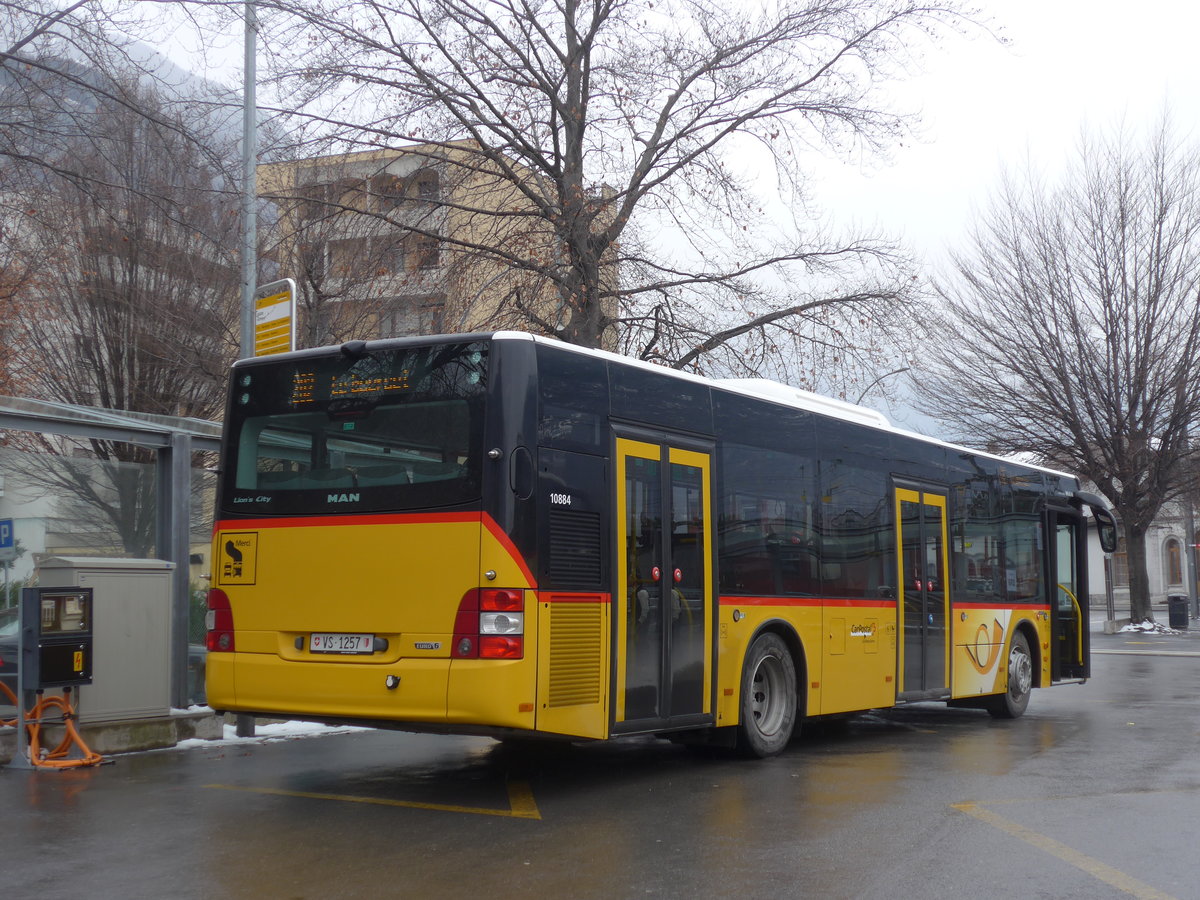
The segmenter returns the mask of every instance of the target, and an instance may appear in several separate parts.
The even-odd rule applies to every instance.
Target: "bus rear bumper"
[[[288,661],[271,654],[245,653],[211,653],[207,665],[207,696],[210,707],[233,712],[244,711],[329,720],[423,723],[430,725],[465,723],[502,728],[533,729],[535,720],[536,661],[405,659],[386,665],[345,662],[317,663]]]

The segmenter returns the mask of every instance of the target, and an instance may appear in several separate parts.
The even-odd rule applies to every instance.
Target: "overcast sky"
[[[1168,108],[1179,136],[1200,141],[1200,68],[1196,49],[1200,41],[1200,4],[1187,0],[1142,0],[1133,4],[1111,0],[977,0],[1010,42],[1005,46],[986,36],[951,40],[923,56],[922,72],[898,88],[897,97],[922,111],[924,138],[895,152],[890,163],[875,161],[867,165],[827,161],[820,166],[814,193],[824,212],[843,225],[853,222],[877,226],[908,243],[933,273],[949,248],[962,247],[973,211],[984,207],[1004,167],[1023,169],[1028,159],[1050,174],[1074,152],[1082,128],[1106,129],[1122,122],[1135,130],[1154,124]],[[937,434],[937,425],[902,404],[889,404],[876,397],[865,402],[883,411],[897,425]]]
[[[1021,167],[1027,157],[1053,169],[1072,151],[1083,126],[1105,128],[1123,120],[1135,128],[1151,123],[1168,107],[1180,133],[1200,140],[1200,4],[1188,0],[1141,0],[1131,3],[1109,0],[979,0],[1010,42],[1006,47],[989,38],[953,39],[924,56],[924,72],[898,88],[899,97],[922,108],[924,140],[896,151],[892,164],[864,168],[849,164],[831,165],[823,172],[817,195],[825,210],[839,219],[849,216],[860,222],[875,222],[908,239],[917,250],[935,257],[948,245],[960,240],[973,206],[983,207],[1003,165]]]

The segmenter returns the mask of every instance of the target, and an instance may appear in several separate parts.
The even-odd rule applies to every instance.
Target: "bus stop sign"
[[[295,350],[295,282],[291,279],[283,279],[257,287],[255,293],[254,326],[254,357]]]

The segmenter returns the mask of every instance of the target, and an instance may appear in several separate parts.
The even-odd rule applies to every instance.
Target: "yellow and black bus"
[[[709,380],[528,334],[503,332],[362,342],[241,361],[233,367],[224,438],[208,617],[208,701],[217,710],[421,731],[595,739],[643,733],[736,746],[755,757],[780,753],[800,720],[927,700],[982,707],[1001,718],[1021,715],[1033,688],[1088,678],[1087,506],[1107,543],[1115,532],[1105,505],[1070,476],[900,431],[874,412],[770,382]]]

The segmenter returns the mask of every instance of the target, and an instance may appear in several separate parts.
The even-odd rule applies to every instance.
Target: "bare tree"
[[[941,286],[942,313],[922,343],[923,373],[915,383],[927,411],[957,430],[962,440],[1006,452],[1026,453],[1075,472],[1096,485],[1113,506],[1123,527],[1128,561],[1132,619],[1151,620],[1146,548],[1146,531],[1163,505],[1188,486],[1189,433],[1200,423],[1200,153],[1176,140],[1165,122],[1144,142],[1123,131],[1082,138],[1077,159],[1056,184],[1045,183],[1032,170],[1020,180],[1008,178],[974,229],[969,249],[955,256],[954,275]]]
[[[895,304],[912,298],[902,255],[885,241],[831,236],[811,230],[804,202],[802,158],[811,150],[884,149],[906,132],[907,119],[889,110],[878,88],[940,34],[964,22],[954,2],[847,0],[744,4],[714,0],[614,0],[514,3],[503,0],[261,0],[268,53],[272,51],[276,89],[305,116],[305,152],[428,147],[431,158],[453,154],[460,174],[495,183],[485,203],[456,193],[442,224],[469,218],[472,227],[456,230],[426,222],[423,233],[462,257],[480,255],[524,280],[479,293],[481,300],[534,328],[589,346],[610,345],[618,328],[626,353],[694,369],[722,346],[742,369],[754,361],[735,340],[748,334],[783,354],[815,339],[838,349],[850,347]],[[754,187],[766,177],[777,183],[782,201],[768,208]],[[512,202],[497,205],[496,191],[508,191]]]
[[[191,136],[173,113],[174,107],[205,109],[212,118],[236,119],[241,96],[179,68],[152,49],[166,33],[178,40],[186,30],[200,47],[217,41],[234,13],[226,3],[120,0],[72,0],[62,4],[46,0],[0,0],[0,161],[8,172],[22,168],[62,175],[83,184],[100,177],[78,164],[78,147],[88,134],[104,131],[99,117],[122,108],[186,139]],[[156,100],[153,107],[143,107],[142,87],[154,85]]]
[[[15,296],[15,315],[6,362],[16,391],[32,398],[146,413],[207,418],[217,414],[223,394],[222,384],[237,347],[236,218],[223,198],[231,173],[211,166],[210,154],[200,154],[197,128],[208,122],[202,111],[189,121],[181,109],[167,110],[152,89],[124,83],[121,94],[137,100],[134,108],[98,97],[94,129],[66,149],[62,166],[51,159],[53,171],[83,168],[88,176],[51,175],[26,194],[26,214],[14,242],[34,275]],[[43,436],[26,436],[19,446],[41,451],[28,473],[45,486],[100,514],[120,536],[128,552],[146,556],[154,534],[153,484],[143,464],[153,459],[148,450],[120,442],[93,440],[86,445],[87,466],[61,460],[80,451]],[[223,139],[210,132],[203,141],[213,147]]]

